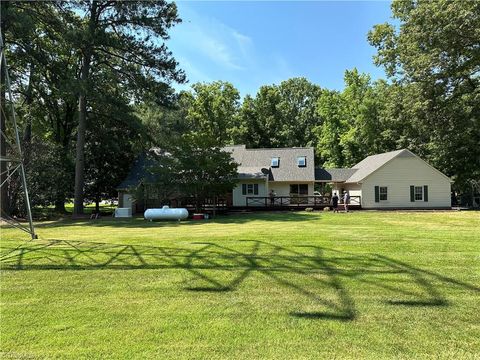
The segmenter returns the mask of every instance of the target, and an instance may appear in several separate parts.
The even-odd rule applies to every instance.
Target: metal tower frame
[[[3,72],[5,79],[5,94],[8,95],[9,104],[0,104],[0,121],[4,126],[0,126],[0,135],[3,139],[0,143],[5,146],[8,144],[15,153],[10,156],[5,156],[0,154],[0,163],[6,163],[6,170],[1,174],[4,175],[0,188],[7,186],[8,181],[17,171],[20,175],[25,201],[29,226],[28,228],[24,226],[14,219],[7,215],[5,209],[1,209],[1,219],[14,226],[30,234],[33,240],[37,238],[33,222],[31,209],[27,186],[22,152],[21,147],[19,131],[16,120],[16,113],[14,107],[14,102],[5,54],[5,49],[3,40],[3,36],[0,32],[0,73]],[[15,135],[15,144],[11,143],[3,129],[7,129],[7,122],[10,122],[13,127]],[[5,108],[10,106],[11,119],[7,120]]]

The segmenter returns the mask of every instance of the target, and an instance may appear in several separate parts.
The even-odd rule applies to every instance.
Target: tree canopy
[[[409,124],[409,130],[415,129],[417,133],[409,134],[419,140],[413,142],[413,150],[418,152],[447,174],[454,177],[457,185],[465,185],[469,179],[480,179],[480,81],[480,11],[480,3],[475,1],[394,1],[391,6],[393,18],[401,22],[399,27],[389,24],[382,24],[375,26],[368,36],[369,42],[377,48],[375,63],[384,67],[392,78],[400,83],[404,92],[402,100],[398,98],[388,99],[395,101],[406,110],[405,119]]]

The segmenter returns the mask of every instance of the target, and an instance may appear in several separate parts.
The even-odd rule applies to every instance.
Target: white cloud
[[[232,33],[233,36],[236,40],[239,48],[245,60],[250,63],[253,59],[252,60],[253,48],[253,42],[251,38],[238,32],[234,30]]]
[[[200,14],[192,9],[186,2],[176,3],[179,7],[179,12],[183,22],[171,30],[171,39],[168,45],[179,62],[181,68],[185,70],[190,84],[197,82],[210,82],[216,80],[230,81],[243,95],[250,94],[254,96],[260,85],[278,83],[290,77],[294,74],[285,58],[277,54],[265,54],[261,57],[255,47],[254,39],[211,16]],[[189,84],[176,86],[177,90],[189,88]]]
[[[200,56],[216,64],[216,65],[229,70],[245,70],[247,64],[245,63],[249,55],[248,51],[249,46],[252,42],[249,37],[226,25],[213,18],[202,16],[191,9],[183,3],[180,9],[182,17],[184,21],[173,29],[171,33],[173,47],[178,47],[181,52],[189,53],[190,55]]]

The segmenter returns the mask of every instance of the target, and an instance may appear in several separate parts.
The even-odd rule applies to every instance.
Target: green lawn
[[[149,223],[141,220],[58,221],[38,224],[39,241],[22,242],[28,237],[17,230],[1,228],[1,358],[140,359],[188,358],[201,359],[303,359],[390,359],[469,359],[480,358],[480,212],[357,212],[336,214],[319,212],[239,215],[201,222]]]

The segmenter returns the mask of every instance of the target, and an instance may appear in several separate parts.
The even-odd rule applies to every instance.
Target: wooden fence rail
[[[260,196],[254,196],[250,197],[246,197],[246,206],[248,207],[252,206],[259,207],[257,206],[270,207],[300,207],[311,206],[315,207],[330,206],[331,201],[331,197],[323,196],[274,196],[272,197],[268,196],[264,197]],[[359,206],[361,205],[361,196],[351,196],[349,203],[350,205]],[[343,200],[341,198],[338,204],[343,204]]]

